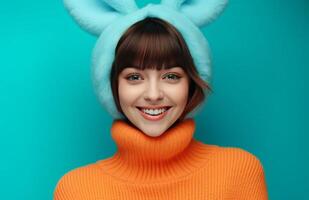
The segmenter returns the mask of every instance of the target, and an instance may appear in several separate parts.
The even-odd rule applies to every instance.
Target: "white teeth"
[[[155,115],[161,114],[162,113],[166,111],[168,109],[163,108],[161,109],[142,109],[142,111],[148,114]]]

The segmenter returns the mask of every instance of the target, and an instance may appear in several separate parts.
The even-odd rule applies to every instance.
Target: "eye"
[[[181,78],[181,77],[175,74],[169,74],[164,77],[166,77],[171,80],[177,80]]]
[[[140,79],[140,75],[138,74],[133,74],[129,75],[125,78],[130,81],[134,81],[138,80],[139,77]]]

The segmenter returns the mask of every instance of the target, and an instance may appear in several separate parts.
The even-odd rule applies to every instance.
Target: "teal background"
[[[0,105],[0,150],[1,154],[0,181],[1,199],[29,199],[33,200],[52,199],[54,189],[58,180],[69,170],[109,157],[115,152],[116,148],[110,136],[111,118],[101,107],[94,93],[91,81],[90,70],[91,53],[96,41],[95,37],[80,29],[65,10],[62,1],[49,0],[41,1],[36,0],[28,1],[2,1],[0,8],[0,45],[0,88],[1,92]],[[309,199],[309,170],[308,88],[308,40],[309,2],[305,0],[230,0],[227,10],[216,21],[203,29],[211,47],[214,66],[213,73],[213,93],[210,97],[202,113],[196,117],[197,128],[196,137],[206,143],[240,147],[256,155],[261,161],[264,167],[269,195],[270,199]],[[150,2],[155,3],[160,1],[137,1],[140,8]]]

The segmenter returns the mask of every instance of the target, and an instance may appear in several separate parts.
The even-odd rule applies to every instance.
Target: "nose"
[[[144,94],[144,98],[146,101],[155,102],[159,101],[163,99],[163,92],[161,90],[159,85],[157,81],[151,81],[153,82],[149,82],[148,87],[146,87]]]

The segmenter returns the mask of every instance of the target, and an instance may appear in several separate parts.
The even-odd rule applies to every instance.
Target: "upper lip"
[[[142,109],[140,108],[147,109],[156,109],[169,108],[173,106],[137,106],[137,108]]]

